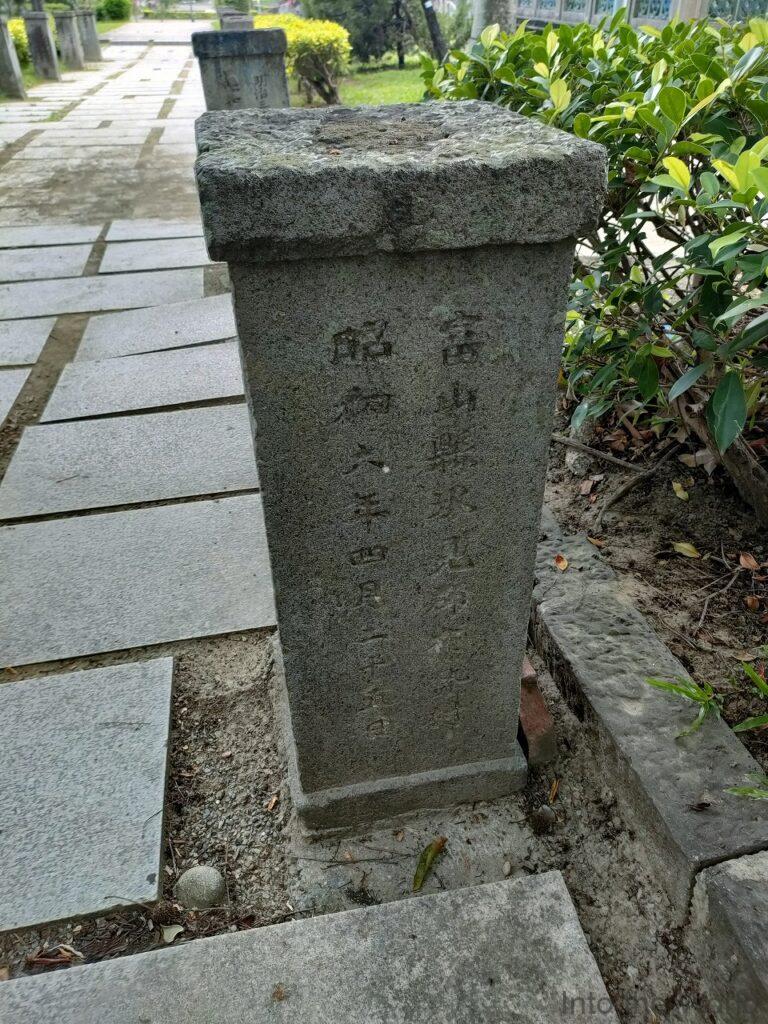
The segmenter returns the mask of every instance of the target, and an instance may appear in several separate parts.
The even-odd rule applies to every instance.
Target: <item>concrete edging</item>
[[[630,602],[618,578],[585,538],[564,535],[551,513],[545,507],[538,552],[531,624],[532,639],[573,711],[596,728],[601,751],[629,817],[648,839],[648,853],[673,903],[677,921],[682,924],[687,920],[696,874],[704,868],[768,848],[768,802],[747,801],[724,791],[760,768],[724,722],[710,718],[695,735],[682,740],[675,738],[694,716],[690,706],[645,684],[646,676],[688,675],[683,667]],[[555,567],[555,554],[565,554],[570,566],[564,573]]]
[[[690,706],[645,684],[646,676],[688,676],[684,668],[631,603],[619,579],[585,538],[564,535],[550,511],[544,508],[538,551],[531,623],[532,639],[570,707],[596,730],[599,748],[626,816],[647,840],[646,852],[672,903],[676,924],[686,926],[686,941],[703,966],[702,982],[722,1024],[768,1024],[768,942],[763,926],[768,910],[768,852],[768,816],[768,803],[736,797],[724,791],[760,768],[736,736],[721,719],[708,719],[699,732],[682,740],[675,737],[694,715]],[[570,563],[564,573],[555,567],[555,556],[562,553]]]

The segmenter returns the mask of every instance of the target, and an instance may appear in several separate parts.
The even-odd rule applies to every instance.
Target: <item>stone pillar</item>
[[[78,24],[79,20],[74,10],[54,12],[54,19],[56,26],[58,45],[62,63],[71,70],[82,70],[85,65],[83,50],[81,43]]]
[[[23,12],[24,22],[29,46],[30,56],[35,72],[39,77],[47,80],[60,81],[61,77],[53,35],[47,13],[35,10]]]
[[[286,107],[290,104],[284,61],[286,49],[286,37],[282,28],[241,32],[210,32],[192,33],[193,51],[199,62],[207,109],[216,111],[270,107]]]
[[[98,62],[102,60],[101,48],[97,29],[95,11],[88,9],[81,9],[76,11],[77,24],[84,58],[86,62]]]
[[[13,98],[26,99],[27,95],[24,85],[22,73],[15,46],[5,18],[0,17],[0,93]]]
[[[254,21],[252,16],[241,14],[233,15],[221,20],[221,29],[228,32],[233,31],[250,31],[254,29]]]
[[[306,825],[319,829],[360,823],[416,808],[497,797],[523,785],[527,769],[516,740],[521,672],[531,600],[534,562],[574,240],[595,228],[605,192],[604,149],[491,104],[463,101],[350,109],[248,111],[206,114],[198,122],[197,180],[209,253],[229,264],[246,387],[254,428],[284,665],[286,722],[293,798]]]

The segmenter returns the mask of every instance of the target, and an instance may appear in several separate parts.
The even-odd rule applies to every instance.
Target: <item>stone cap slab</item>
[[[196,123],[199,155],[196,168],[207,245],[213,259],[252,262],[362,254],[372,252],[462,249],[490,245],[546,243],[583,235],[594,228],[602,207],[606,183],[604,148],[489,103],[468,101],[315,110],[281,109],[209,112]]]
[[[281,28],[256,30],[196,32],[191,35],[193,52],[196,57],[204,59],[219,58],[243,58],[266,55],[285,54],[287,47],[286,34]]]

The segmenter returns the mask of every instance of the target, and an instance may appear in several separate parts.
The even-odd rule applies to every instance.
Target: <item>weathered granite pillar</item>
[[[61,77],[52,31],[46,11],[24,11],[24,20],[31,60],[36,73],[39,77],[47,80],[60,81]]]
[[[73,70],[82,70],[85,65],[83,50],[81,43],[77,16],[74,10],[56,11],[54,17],[56,27],[58,46],[62,63],[67,67]]]
[[[101,48],[97,29],[95,11],[88,9],[80,9],[76,12],[77,23],[84,59],[88,62],[97,62],[102,60]]]
[[[238,13],[221,19],[221,30],[229,32],[234,31],[250,31],[254,29],[254,21],[252,16]]]
[[[199,62],[207,109],[216,111],[273,107],[286,107],[290,104],[285,68],[286,37],[282,28],[241,32],[204,32],[192,34],[193,51]]]
[[[22,73],[15,46],[5,18],[0,17],[0,93],[13,98],[26,99],[27,95],[24,85]]]
[[[283,655],[292,791],[299,812],[309,827],[336,827],[422,807],[498,796],[523,785],[526,766],[516,740],[522,659],[531,600],[533,569],[574,239],[595,228],[605,189],[604,149],[488,103],[463,102],[352,109],[257,111],[205,114],[198,122],[197,177],[209,254],[229,263],[248,400],[252,414]]]

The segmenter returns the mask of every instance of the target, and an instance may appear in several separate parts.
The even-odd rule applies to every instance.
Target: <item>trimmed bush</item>
[[[30,56],[28,42],[24,22],[22,18],[13,18],[8,21],[8,26],[18,57],[20,64],[27,65],[30,60]]]
[[[608,196],[600,229],[580,247],[567,322],[564,370],[569,394],[578,403],[572,421],[577,425],[587,417],[630,418],[657,432],[680,429],[699,438],[711,461],[720,461],[763,522],[768,523],[768,109],[768,21],[754,17],[747,25],[704,21],[671,23],[663,29],[630,27],[621,10],[609,21],[532,31],[524,25],[508,35],[496,25],[486,28],[470,52],[452,51],[442,67],[424,57],[424,77],[429,93],[436,98],[490,100],[604,145],[609,155]]]
[[[335,22],[302,18],[292,14],[264,15],[254,16],[254,28],[283,28],[287,38],[287,72],[296,76],[309,100],[315,92],[326,104],[334,104],[339,102],[336,80],[346,69],[351,52],[350,38],[347,30]]]
[[[117,21],[130,19],[131,13],[131,0],[100,0],[96,10],[97,18],[99,20]]]

